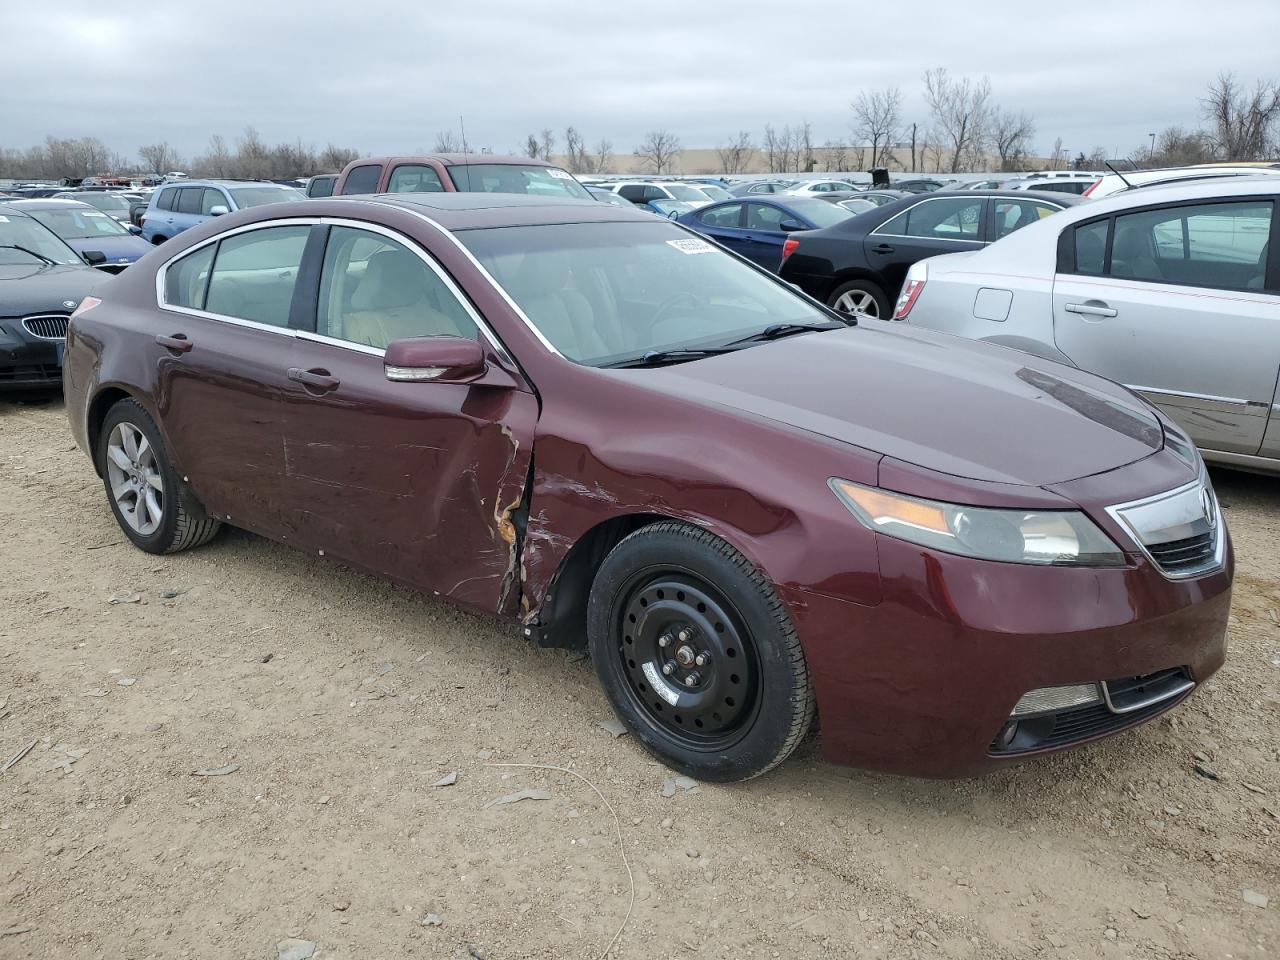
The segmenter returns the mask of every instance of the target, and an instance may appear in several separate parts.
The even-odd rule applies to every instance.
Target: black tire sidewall
[[[872,281],[856,280],[843,283],[834,289],[828,299],[828,306],[834,310],[836,301],[845,293],[855,290],[863,291],[870,294],[876,302],[880,315],[875,319],[884,320],[890,319],[891,308],[886,294],[880,286]]]
[[[162,438],[153,420],[143,407],[134,400],[122,400],[108,411],[97,440],[97,460],[108,502],[120,528],[135,546],[149,553],[160,554],[166,553],[176,539],[179,516],[178,477],[170,464]],[[162,521],[155,532],[145,536],[132,529],[122,515],[111,490],[110,477],[107,467],[107,442],[114,427],[125,421],[138,428],[146,437],[151,447],[162,477],[165,495],[162,510]]]
[[[593,584],[588,606],[588,645],[597,674],[611,704],[643,745],[674,769],[698,779],[723,782],[747,779],[773,768],[790,750],[797,704],[802,703],[807,679],[797,672],[779,617],[787,616],[777,606],[767,582],[758,583],[728,556],[685,534],[670,530],[630,537],[611,552],[602,565]],[[714,586],[732,606],[754,647],[759,669],[758,702],[748,731],[722,751],[696,750],[663,731],[639,705],[622,665],[615,625],[624,593],[642,570],[687,570]]]

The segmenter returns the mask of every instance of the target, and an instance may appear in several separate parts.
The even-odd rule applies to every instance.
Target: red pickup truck
[[[579,199],[593,199],[584,187],[568,172],[547,162],[531,158],[470,153],[362,158],[351,162],[340,173],[333,189],[333,196],[360,194],[411,192],[473,192],[518,193]]]

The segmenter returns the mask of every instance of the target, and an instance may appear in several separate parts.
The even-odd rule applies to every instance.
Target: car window
[[[212,215],[212,207],[217,206],[228,207],[228,201],[219,189],[213,188],[204,188],[201,205],[200,212],[205,215]]]
[[[128,231],[119,223],[105,213],[94,209],[76,208],[63,208],[59,209],[30,211],[30,215],[63,239],[85,239],[104,236],[116,237],[129,235]]]
[[[644,201],[648,201],[666,199],[671,199],[667,192],[662,188],[655,186],[644,186],[642,196]]]
[[[970,198],[940,198],[917,203],[873,232],[879,234],[949,240],[977,240],[983,200]]]
[[[227,237],[219,243],[209,284],[205,308],[211,312],[279,327],[287,327],[295,282],[310,228],[309,224],[263,228]]]
[[[634,203],[640,203],[644,201],[645,197],[645,188],[641,185],[628,184],[618,188],[618,194],[624,198]]]
[[[1264,285],[1273,203],[1265,201],[1194,204],[1117,216],[1109,272],[1113,276],[1146,281],[1227,289],[1261,289]]]
[[[397,339],[447,335],[477,339],[478,327],[441,277],[407,246],[380,234],[349,227],[334,227],[330,232],[322,268],[317,327],[318,334],[382,349]]]
[[[742,204],[738,203],[730,203],[707,209],[700,213],[698,219],[704,224],[715,227],[734,228],[739,227]]]
[[[778,231],[782,220],[789,219],[787,212],[779,208],[760,203],[752,203],[747,206],[747,214],[746,225],[748,229],[772,231]]]
[[[306,190],[306,195],[310,198],[323,198],[332,196],[336,178],[329,176],[319,176],[312,179],[308,184]]]
[[[366,164],[353,168],[350,172],[342,189],[342,194],[363,194],[376,192],[382,169],[381,164]]]
[[[207,283],[217,244],[209,244],[182,258],[168,267],[165,273],[165,303],[169,305],[200,309],[204,309]]]
[[[231,187],[229,191],[237,209],[244,209],[250,207],[280,202],[285,202],[304,199],[305,195],[295,188],[283,186],[263,186],[259,187]]]
[[[179,190],[177,211],[186,214],[198,214],[200,210],[203,191],[199,188],[190,187]]]
[[[406,165],[395,167],[388,181],[387,192],[443,192],[444,188],[439,176],[434,168],[424,165]]]
[[[1042,218],[1057,212],[1057,208],[1045,203],[1031,200],[995,200],[994,205],[994,239],[999,239]]]
[[[1074,231],[1074,273],[1098,276],[1104,274],[1106,249],[1110,220],[1103,220],[1076,227]]]
[[[170,188],[161,191],[156,201],[156,207],[160,210],[171,211],[175,208],[174,203],[178,190]]]

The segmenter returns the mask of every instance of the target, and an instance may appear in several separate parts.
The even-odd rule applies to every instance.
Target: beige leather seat
[[[354,342],[382,348],[395,340],[416,337],[442,335],[474,337],[476,331],[464,327],[460,322],[439,308],[437,280],[419,258],[405,250],[383,250],[370,258],[365,272],[351,298],[351,310],[342,317],[341,328],[329,334]]]
[[[603,356],[610,352],[596,327],[594,313],[588,300],[569,284],[572,278],[570,258],[564,253],[548,254],[538,257],[526,257],[520,267],[515,285],[523,295],[521,304],[529,318],[559,350],[572,358]]]

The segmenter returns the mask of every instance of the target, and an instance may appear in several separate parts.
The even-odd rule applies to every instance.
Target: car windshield
[[[655,221],[542,225],[461,231],[456,233],[550,343],[563,355],[582,364],[601,366],[643,356],[648,352],[716,347],[780,324],[829,324],[833,318],[780,282],[674,224]]]
[[[665,216],[675,217],[698,208],[693,203],[685,201],[660,199],[649,201],[653,210]]]
[[[709,195],[701,192],[699,188],[692,187],[687,185],[674,183],[668,183],[662,185],[671,195],[674,199],[678,200],[696,202],[704,202],[709,199]]]
[[[30,215],[63,239],[81,239],[108,236],[129,236],[129,231],[104,212],[94,209],[61,208],[63,209],[34,210],[29,211]]]
[[[275,187],[255,187],[231,188],[229,192],[239,209],[261,205],[305,199],[305,195],[299,190],[283,186]]]
[[[590,194],[571,174],[560,168],[530,165],[481,163],[449,166],[449,174],[459,191],[474,192],[524,194],[581,199],[591,199]]]
[[[31,265],[46,260],[61,264],[78,264],[83,263],[73,250],[42,225],[30,217],[7,214],[0,206],[0,263]]]
[[[105,193],[85,193],[76,195],[73,199],[87,203],[99,210],[107,212],[128,213],[129,205],[127,201],[117,195]]]
[[[818,199],[798,198],[786,206],[820,228],[834,225],[848,219],[855,211],[843,209],[842,205],[833,204],[827,201]],[[868,204],[866,209],[870,209],[874,205]]]

